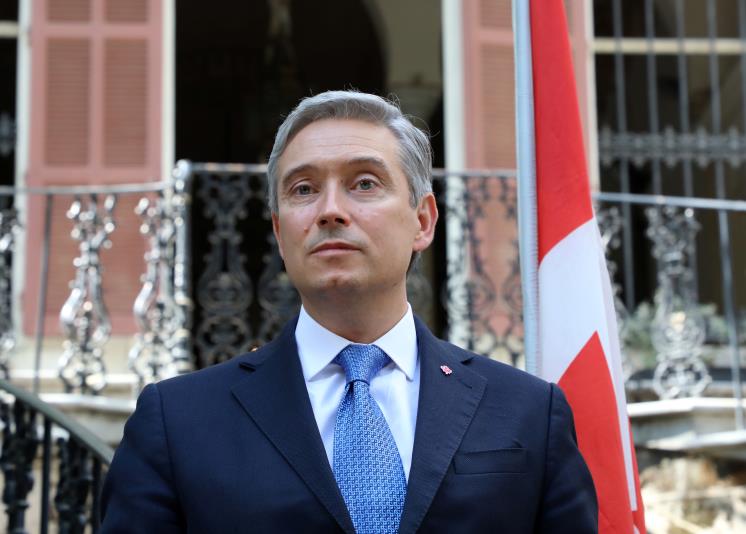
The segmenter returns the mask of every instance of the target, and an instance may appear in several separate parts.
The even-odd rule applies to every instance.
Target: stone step
[[[693,452],[704,453],[714,457],[746,461],[746,430],[738,427],[736,415],[737,400],[730,398],[703,398],[685,398],[633,403],[628,404],[628,411],[632,425],[635,444],[649,449],[672,452]],[[746,413],[746,401],[741,401],[741,407]]]
[[[101,393],[102,395],[115,398],[130,399],[136,398],[138,391],[138,380],[136,375],[132,373],[110,373],[106,375],[107,385]],[[59,377],[57,369],[44,368],[39,371],[39,391],[42,393],[65,393],[64,383]],[[12,369],[10,374],[12,382],[32,392],[34,386],[35,370],[28,368],[23,369]]]
[[[63,393],[43,393],[40,397],[45,402],[54,406],[74,419],[112,447],[116,447],[121,440],[124,425],[127,419],[134,410],[137,402],[133,399],[114,398],[106,396],[97,396]]]
[[[645,369],[636,372],[627,380],[625,386],[628,402],[638,402],[658,400],[658,394],[655,392],[653,384],[653,369]],[[730,367],[715,366],[709,366],[707,369],[710,377],[710,381],[703,392],[702,397],[732,397],[734,389],[732,371]],[[741,368],[740,371],[742,395],[746,398],[746,368]]]

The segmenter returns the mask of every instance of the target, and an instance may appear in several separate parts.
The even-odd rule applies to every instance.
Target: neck
[[[379,302],[375,303],[366,302],[365,299],[339,299],[319,301],[315,299],[303,298],[303,306],[308,314],[321,325],[337,335],[356,343],[371,343],[382,336],[397,324],[407,312],[406,294],[394,302],[383,303]]]

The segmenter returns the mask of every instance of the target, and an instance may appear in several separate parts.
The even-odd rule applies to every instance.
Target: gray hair
[[[299,104],[287,117],[277,131],[273,148],[268,163],[268,199],[271,212],[278,213],[277,184],[278,161],[296,134],[313,122],[326,119],[345,119],[360,120],[387,127],[399,141],[400,163],[409,183],[411,204],[415,208],[423,196],[432,191],[432,151],[428,135],[416,127],[401,111],[396,103],[378,96],[354,91],[327,91],[311,97],[304,98]]]

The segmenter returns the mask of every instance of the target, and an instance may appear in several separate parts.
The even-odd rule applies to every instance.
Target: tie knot
[[[346,375],[346,379],[348,383],[358,380],[368,383],[390,360],[389,356],[381,349],[375,345],[359,344],[350,344],[341,351],[336,357],[334,361],[343,367]]]

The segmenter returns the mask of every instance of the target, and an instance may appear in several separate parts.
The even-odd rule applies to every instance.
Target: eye
[[[362,178],[356,183],[356,187],[361,190],[366,191],[372,190],[376,187],[376,183],[372,179],[368,178]]]
[[[312,189],[310,185],[305,183],[301,183],[296,186],[293,190],[294,194],[302,196],[304,196],[308,195],[312,193]]]

